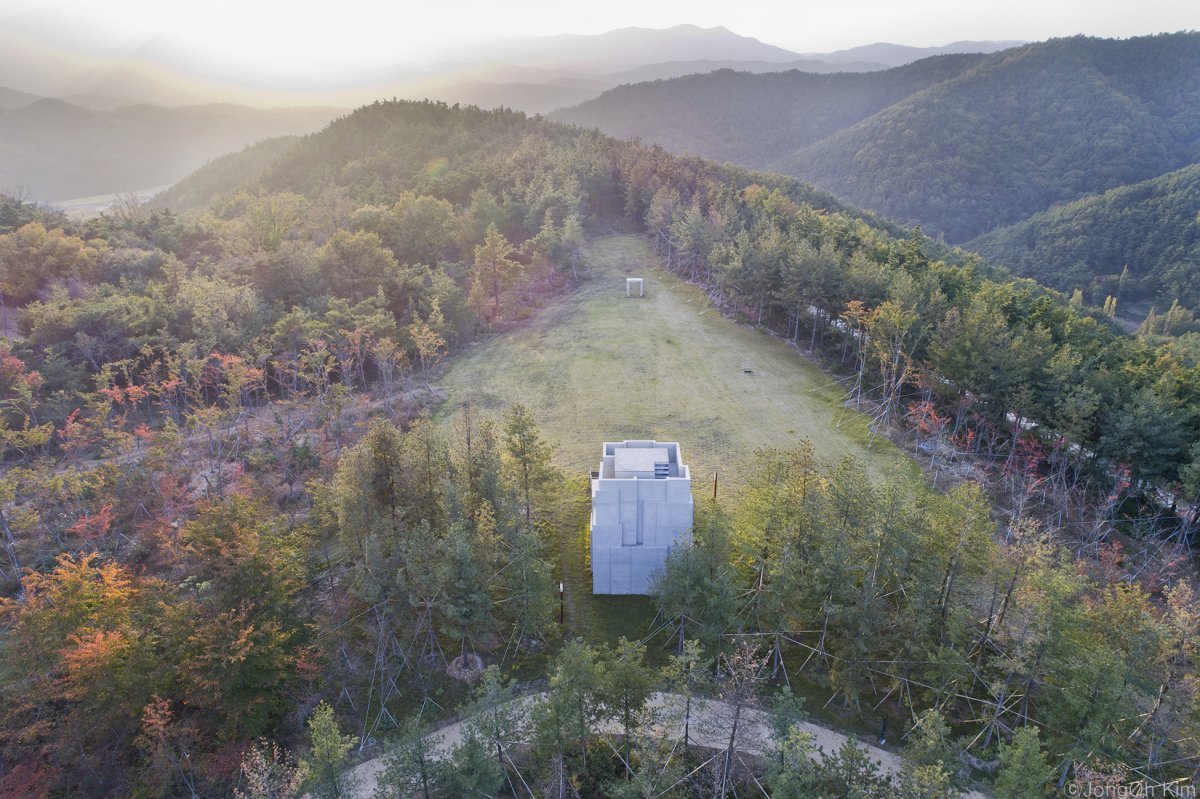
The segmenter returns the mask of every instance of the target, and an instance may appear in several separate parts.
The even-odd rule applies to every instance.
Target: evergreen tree
[[[994,789],[997,799],[1036,799],[1047,795],[1049,782],[1054,770],[1047,763],[1040,743],[1037,728],[1030,726],[1020,728],[1014,733],[1012,741],[1000,747],[1000,766],[996,778]]]
[[[500,317],[501,307],[501,293],[512,285],[522,266],[513,258],[514,248],[493,224],[488,227],[483,244],[476,247],[474,256],[475,280],[492,299],[492,306],[489,318],[494,322]]]
[[[522,501],[522,511],[526,520],[526,527],[530,526],[533,516],[533,493],[543,486],[550,474],[550,460],[553,447],[541,437],[537,424],[530,410],[524,404],[511,405],[505,416],[503,432],[504,440],[504,452],[513,480],[520,490]]]
[[[496,666],[490,666],[483,672],[462,715],[471,719],[474,727],[486,742],[494,755],[498,767],[504,774],[509,766],[516,768],[509,750],[524,743],[528,727],[528,719],[514,684],[504,680]]]
[[[436,578],[440,586],[440,600],[436,607],[442,632],[453,641],[458,642],[462,655],[485,635],[494,631],[497,623],[491,611],[492,601],[490,589],[495,560],[494,543],[488,540],[491,535],[490,524],[478,524],[474,534],[463,523],[453,525],[442,543],[439,573]]]
[[[431,730],[419,715],[405,720],[398,735],[385,756],[385,765],[377,781],[377,786],[373,799],[408,799],[413,796],[422,799],[435,799],[441,795],[441,771],[435,759],[430,739]]]
[[[645,663],[645,645],[631,642],[622,636],[615,647],[604,655],[600,663],[600,669],[604,680],[600,688],[608,714],[619,722],[622,738],[622,747],[626,763],[631,760],[631,748],[644,721],[643,715],[654,686],[654,676]]]
[[[587,773],[587,745],[597,723],[603,716],[602,673],[594,651],[579,638],[566,643],[555,659],[550,675],[549,690],[546,699],[535,707],[533,713],[534,736],[540,756],[550,762],[556,763],[561,771],[555,796],[565,795],[565,784],[569,777],[570,761],[577,762],[581,772]]]
[[[462,797],[495,797],[505,783],[504,771],[493,756],[486,739],[472,723],[464,724],[462,738],[452,750],[448,759],[443,765],[442,771],[447,787],[447,796]]]
[[[703,707],[703,696],[711,684],[710,673],[698,641],[692,638],[684,642],[682,649],[671,657],[663,671],[663,676],[672,693],[678,695],[682,701],[678,714],[682,729],[682,744],[686,750],[691,744],[692,722],[694,713],[697,707]]]
[[[304,761],[309,791],[318,799],[351,799],[358,786],[358,779],[347,770],[349,752],[356,740],[353,736],[342,734],[331,706],[322,701],[314,710],[308,721],[310,748],[310,757]]]

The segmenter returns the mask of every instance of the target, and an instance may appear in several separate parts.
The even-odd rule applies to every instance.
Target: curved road
[[[720,721],[731,709],[722,701],[693,699],[690,737],[694,744],[714,749],[723,749],[729,740]],[[682,737],[682,697],[675,694],[655,693],[647,704],[655,720],[655,727],[664,736]],[[768,715],[759,709],[744,709],[741,717],[740,750],[759,755],[772,737]],[[359,785],[354,799],[371,799],[384,768],[384,757],[378,757],[359,764],[351,772]],[[845,743],[848,736],[809,722],[799,725],[811,737],[814,748],[825,753],[837,752]],[[463,719],[430,734],[434,758],[444,758],[462,739]],[[900,770],[902,759],[893,752],[858,742],[884,773],[894,774]],[[527,712],[546,694],[540,693],[516,699]],[[985,795],[977,791],[963,793],[964,799],[986,799]]]

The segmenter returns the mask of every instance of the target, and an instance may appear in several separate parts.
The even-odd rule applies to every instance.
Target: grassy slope
[[[452,413],[467,400],[486,413],[498,415],[512,402],[522,402],[533,410],[545,436],[557,443],[559,465],[582,474],[598,466],[602,441],[635,438],[677,439],[692,473],[696,494],[707,491],[718,469],[723,497],[753,463],[754,450],[763,447],[788,447],[808,438],[821,458],[832,462],[850,453],[867,460],[876,474],[908,461],[886,440],[869,440],[865,419],[839,408],[840,391],[825,374],[781,341],[731,323],[714,310],[703,293],[668,274],[640,238],[623,236],[600,239],[586,251],[587,280],[567,296],[540,312],[528,325],[477,345],[458,358],[441,383],[450,396],[442,413]],[[626,276],[646,277],[646,298],[626,299],[623,282]]]
[[[568,629],[593,640],[614,641],[621,635],[640,639],[649,629],[655,612],[648,597],[592,597],[586,561],[586,473],[598,466],[602,441],[644,437],[679,441],[698,498],[710,492],[714,470],[720,470],[720,495],[728,501],[760,447],[791,447],[807,437],[822,460],[835,461],[851,453],[867,461],[875,475],[898,467],[919,475],[917,467],[885,439],[869,439],[865,418],[839,407],[840,392],[828,376],[780,340],[740,327],[719,315],[699,289],[683,284],[663,269],[641,238],[618,235],[594,241],[585,254],[586,281],[544,309],[520,329],[491,338],[458,356],[440,384],[450,395],[440,414],[450,419],[467,400],[485,414],[498,417],[509,404],[521,401],[533,410],[545,436],[557,444],[558,465],[579,475],[580,508],[561,517],[579,520],[558,531],[567,595]],[[646,298],[625,298],[624,277],[644,276]]]

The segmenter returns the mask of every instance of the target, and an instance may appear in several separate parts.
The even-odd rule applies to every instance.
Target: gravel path
[[[731,709],[725,703],[714,700],[693,700],[690,738],[696,745],[717,749],[723,748],[728,743],[719,720]],[[655,727],[663,737],[680,739],[683,730],[681,716],[682,696],[656,692],[647,705],[653,713]],[[758,755],[772,738],[768,715],[757,709],[744,710],[740,722],[744,731],[739,737],[742,743],[739,750]],[[358,791],[355,799],[370,799],[384,768],[384,757],[378,757],[360,764],[351,771],[358,780]],[[809,722],[803,722],[800,727],[811,736],[814,748],[825,753],[837,752],[845,743],[848,736]],[[464,721],[458,721],[430,734],[434,756],[438,758],[446,757],[462,739]],[[902,759],[895,753],[859,742],[884,773],[894,774],[900,770]],[[542,693],[516,699],[527,712],[546,695]],[[964,794],[964,799],[987,799],[981,792],[971,791]],[[606,727],[603,731],[613,731]]]

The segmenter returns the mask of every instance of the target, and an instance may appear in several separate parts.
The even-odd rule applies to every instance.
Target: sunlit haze
[[[1005,3],[966,3],[955,0],[803,0],[799,2],[637,2],[583,3],[579,2],[450,0],[395,3],[378,0],[346,0],[334,4],[305,0],[285,3],[266,0],[70,0],[51,4],[32,0],[5,0],[0,9],[0,28],[27,47],[43,45],[62,54],[147,53],[214,78],[261,86],[290,87],[298,80],[347,81],[380,68],[470,57],[472,45],[500,37],[565,33],[594,34],[625,26],[666,27],[683,23],[722,27],[797,52],[824,52],[882,40],[925,47],[963,39],[1039,39],[1079,33],[1115,37],[1194,28],[1200,15],[1193,4],[1169,0],[1151,0],[1139,3],[1098,2],[1090,3],[1017,0]],[[17,83],[16,77],[3,75],[0,85]]]

